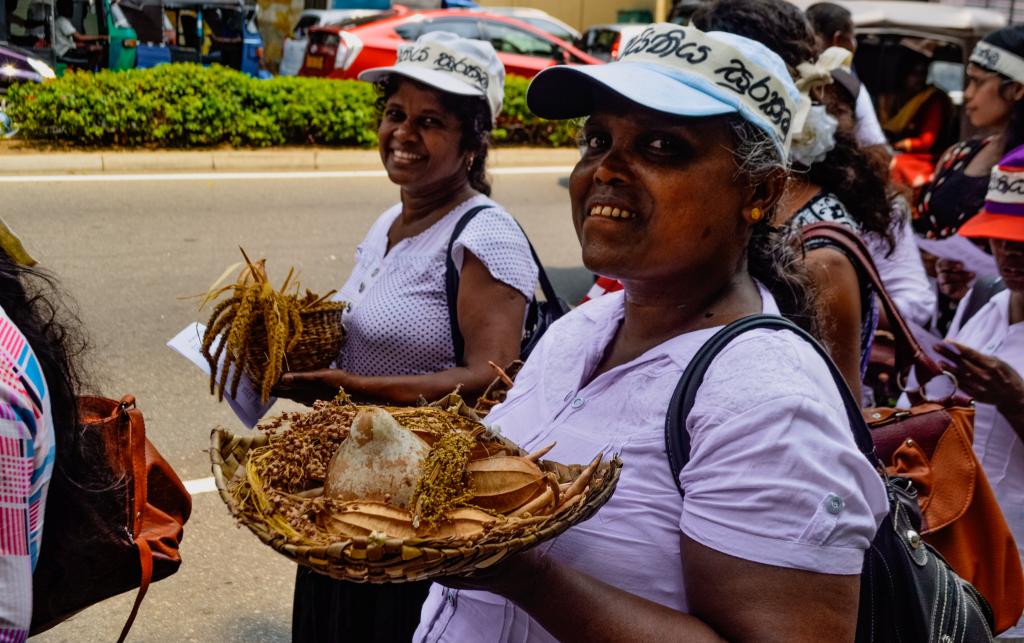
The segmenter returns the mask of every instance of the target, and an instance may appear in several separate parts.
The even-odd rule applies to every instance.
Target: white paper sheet
[[[945,239],[937,240],[917,238],[917,246],[926,252],[941,258],[958,261],[964,265],[964,270],[975,273],[977,277],[984,277],[999,276],[998,268],[993,257],[982,250],[967,238],[957,235]]]
[[[232,397],[226,389],[223,396],[231,408],[246,427],[253,428],[278,399],[271,396],[266,404],[260,403],[260,394],[244,371],[241,376],[236,397]],[[167,346],[179,353],[209,376],[211,368],[201,352],[202,338],[206,326],[197,322],[186,327],[167,343]],[[227,380],[230,382],[233,376],[234,364]],[[214,341],[213,350],[215,350],[220,338]]]

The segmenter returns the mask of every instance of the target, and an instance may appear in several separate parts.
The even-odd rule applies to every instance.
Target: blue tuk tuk
[[[121,0],[121,7],[138,35],[137,66],[143,68],[171,62],[189,62],[205,65],[218,64],[238,70],[255,77],[270,76],[262,67],[264,44],[258,29],[256,5],[246,4],[244,0]]]

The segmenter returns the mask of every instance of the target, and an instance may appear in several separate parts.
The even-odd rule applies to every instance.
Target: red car
[[[465,10],[432,10],[390,17],[359,25],[336,25],[311,28],[304,63],[298,75],[352,79],[365,69],[395,64],[398,46],[431,31],[448,31],[462,36],[491,42],[505,66],[506,74],[532,77],[545,68],[559,64],[598,64],[602,61],[551,35],[526,23],[509,17]]]

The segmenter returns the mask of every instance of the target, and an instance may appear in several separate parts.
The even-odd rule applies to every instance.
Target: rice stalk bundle
[[[275,289],[267,276],[264,259],[252,263],[242,249],[245,265],[234,284],[218,288],[216,283],[207,294],[201,307],[225,295],[213,308],[203,336],[201,352],[211,367],[210,390],[222,401],[225,391],[236,398],[242,374],[246,374],[257,388],[264,404],[284,372],[312,370],[328,367],[336,358],[345,339],[341,318],[345,303],[328,300],[336,291],[332,290],[321,296],[306,290],[303,294],[297,281],[292,282],[296,272],[292,267],[279,290]]]

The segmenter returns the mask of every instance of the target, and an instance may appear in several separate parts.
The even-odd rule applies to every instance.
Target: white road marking
[[[198,479],[188,480],[184,482],[185,489],[193,496],[199,494],[217,491],[216,485],[213,477],[207,477]]]
[[[8,175],[0,176],[0,183],[28,183],[63,182],[68,183],[103,182],[187,181],[250,180],[315,179],[364,178],[385,178],[387,173],[383,170],[352,170],[350,171],[242,172],[162,173],[148,174],[102,174]],[[493,175],[509,175],[570,174],[573,166],[525,166],[523,167],[501,167],[490,169],[489,173]]]

